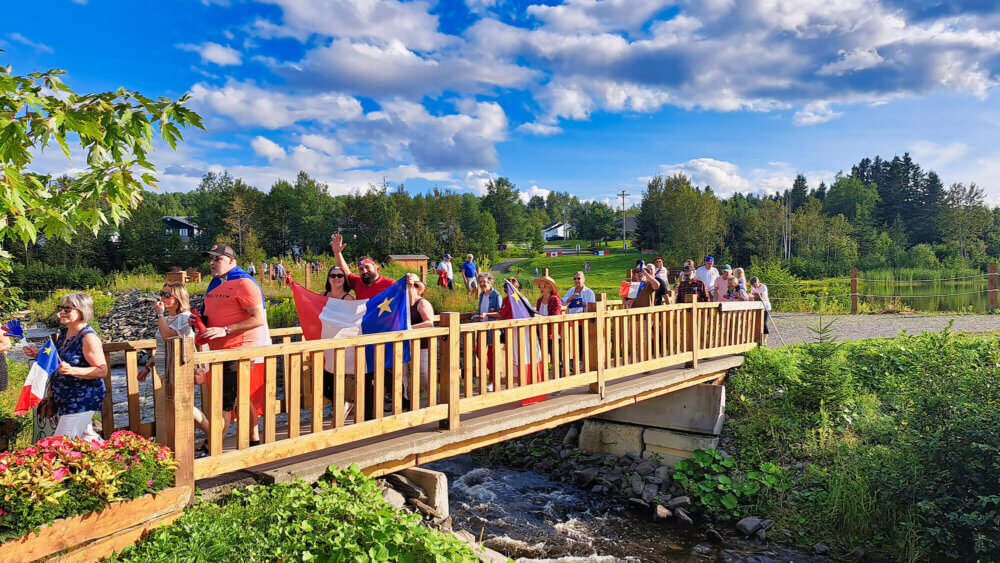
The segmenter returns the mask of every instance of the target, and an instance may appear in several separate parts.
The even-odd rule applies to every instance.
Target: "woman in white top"
[[[190,299],[185,284],[177,282],[167,282],[163,287],[153,307],[157,320],[158,329],[155,334],[157,346],[150,359],[137,375],[138,381],[144,381],[154,367],[158,376],[163,377],[166,373],[165,340],[176,336],[187,337],[194,337],[194,332],[189,323],[190,314]],[[207,434],[209,430],[209,421],[198,408],[194,406],[193,415],[196,424]],[[204,384],[204,372],[200,370],[195,370],[195,385]]]

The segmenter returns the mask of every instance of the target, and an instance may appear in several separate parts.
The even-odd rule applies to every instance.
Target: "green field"
[[[609,297],[616,300],[621,282],[626,279],[627,270],[634,267],[635,263],[641,257],[648,262],[653,256],[630,253],[628,254],[612,254],[608,256],[595,256],[591,254],[584,254],[577,256],[547,257],[543,256],[529,259],[512,266],[512,271],[519,267],[523,270],[522,277],[526,275],[533,277],[535,267],[539,267],[539,273],[548,267],[550,276],[556,280],[560,293],[564,293],[573,283],[573,274],[584,269],[584,262],[590,262],[591,270],[587,277],[587,285],[597,293],[607,293]]]

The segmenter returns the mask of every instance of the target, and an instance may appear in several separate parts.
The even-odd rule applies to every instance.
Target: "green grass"
[[[525,277],[530,281],[534,276],[534,269],[537,265],[540,275],[544,268],[548,268],[550,276],[555,280],[562,295],[573,283],[573,274],[578,271],[583,271],[585,262],[590,262],[591,270],[587,277],[587,285],[597,293],[607,293],[610,299],[617,299],[620,283],[626,279],[627,271],[635,265],[636,260],[641,258],[646,261],[653,257],[634,253],[627,254],[614,254],[607,256],[597,256],[586,254],[578,256],[540,257],[527,260],[517,265],[523,269]]]
[[[744,514],[755,514],[777,521],[767,535],[775,541],[807,548],[820,541],[835,548],[834,556],[844,559],[859,551],[905,560],[1000,560],[1000,442],[1000,391],[995,383],[1000,372],[1000,344],[992,337],[955,335],[945,332],[847,342],[831,362],[816,364],[814,343],[784,350],[758,349],[747,354],[745,364],[729,380],[726,431],[734,440],[728,449],[743,469],[768,461],[784,468],[792,482],[788,489],[763,493],[752,504],[742,507]],[[847,395],[816,407],[817,390],[832,379],[815,373],[833,374],[846,385]]]

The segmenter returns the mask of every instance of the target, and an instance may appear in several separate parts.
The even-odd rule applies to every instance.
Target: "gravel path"
[[[783,337],[784,343],[791,344],[811,341],[814,335],[808,328],[817,326],[821,317],[824,323],[833,320],[833,333],[838,340],[853,340],[876,337],[895,337],[902,331],[912,334],[918,334],[923,331],[940,331],[954,318],[953,330],[964,332],[980,332],[1000,329],[1000,316],[991,315],[827,315],[785,313],[779,313],[772,316],[774,322],[767,342],[772,346],[781,346]]]
[[[495,265],[491,266],[490,271],[497,273],[507,273],[511,265],[515,264],[522,261],[527,260],[526,258],[509,258],[501,261]]]

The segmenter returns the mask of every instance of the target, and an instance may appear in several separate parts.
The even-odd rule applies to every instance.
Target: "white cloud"
[[[517,128],[517,131],[540,136],[549,136],[563,132],[561,128],[557,126],[542,124],[535,122],[530,123],[524,123]]]
[[[534,16],[556,30],[566,32],[593,32],[637,29],[662,10],[675,2],[671,0],[566,0],[563,4],[554,6],[542,5],[532,5],[527,8],[527,13]]]
[[[312,95],[295,95],[262,88],[251,82],[240,82],[230,79],[223,88],[201,83],[195,84],[191,89],[192,105],[195,109],[211,111],[229,118],[242,126],[258,126],[276,130],[303,121],[317,121],[325,123],[355,119],[362,115],[361,103],[353,97],[334,92]]]
[[[195,52],[200,55],[202,63],[212,63],[221,66],[230,66],[242,64],[242,54],[235,49],[212,42],[204,42],[199,44],[179,44],[175,47],[187,51]]]
[[[822,75],[841,75],[847,72],[869,69],[882,63],[884,59],[878,54],[877,49],[873,47],[867,48],[860,47],[850,52],[841,49],[838,53],[842,58],[835,62],[827,64],[820,68],[817,74]]]
[[[523,203],[527,204],[530,201],[532,197],[539,196],[546,198],[551,192],[549,189],[540,188],[536,185],[532,185],[529,189],[520,192],[520,197]]]
[[[710,186],[718,193],[729,195],[736,192],[745,192],[751,189],[750,183],[744,178],[739,175],[739,167],[732,163],[711,158],[696,158],[683,163],[661,166],[665,175],[672,175],[678,173],[682,173],[688,176],[696,186]]]
[[[262,136],[256,136],[251,143],[252,148],[257,155],[267,158],[270,161],[283,159],[287,156],[283,148],[276,143]]]
[[[929,168],[938,168],[942,166],[947,165],[959,159],[967,154],[969,150],[969,146],[961,142],[955,142],[948,144],[940,144],[932,141],[925,140],[915,142],[909,145],[908,149],[913,155],[914,159]]]
[[[437,49],[455,41],[454,37],[438,32],[438,17],[429,13],[432,5],[420,0],[404,2],[389,0],[260,0],[278,6],[282,9],[282,24],[276,24],[267,20],[260,20],[254,24],[256,33],[262,37],[294,37],[304,42],[313,35],[353,39],[368,39],[386,43],[397,40],[409,48],[424,51]]]
[[[29,39],[20,33],[16,32],[8,33],[5,36],[10,40],[25,45],[37,51],[50,54],[54,53],[54,50],[50,47],[42,43],[33,41]]]
[[[497,1],[495,0],[465,0],[466,7],[472,12],[476,14],[482,14],[486,12],[491,8],[496,5]]]
[[[793,121],[794,125],[801,126],[813,125],[826,122],[843,115],[831,109],[828,102],[824,101],[815,101],[807,104],[800,110],[795,113],[793,117]]]

